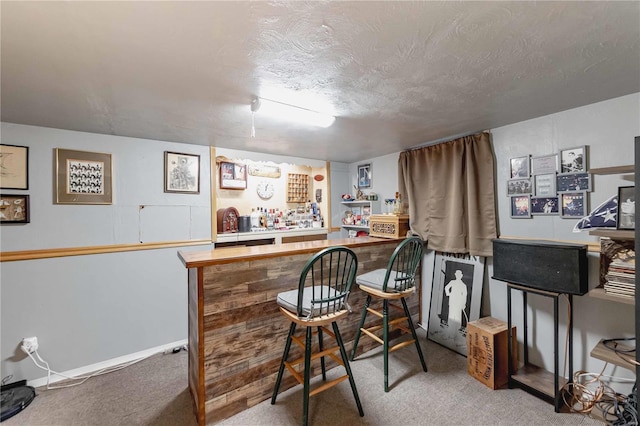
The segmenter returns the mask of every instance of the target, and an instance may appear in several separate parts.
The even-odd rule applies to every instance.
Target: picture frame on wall
[[[520,178],[518,179],[511,179],[507,181],[507,195],[509,196],[525,194],[531,194],[533,189],[531,183],[531,178]]]
[[[527,156],[517,157],[510,159],[510,175],[511,179],[522,178],[526,178],[530,176],[530,157],[528,154]]]
[[[198,194],[200,191],[200,155],[165,151],[164,154],[164,192],[171,193]]]
[[[30,223],[30,214],[29,195],[9,194],[0,194],[0,224],[11,224]]]
[[[556,187],[558,193],[563,192],[584,191],[591,192],[591,173],[585,173],[581,172],[579,173],[575,173],[557,174],[557,183]]]
[[[548,174],[544,174],[534,175],[534,189],[535,196],[540,197],[546,196],[547,197],[556,196],[556,173],[550,173]]]
[[[112,159],[111,154],[55,148],[56,163],[55,186],[55,204],[112,204]]]
[[[559,215],[559,197],[531,197],[531,215]]]
[[[221,161],[219,164],[219,185],[221,189],[226,189],[243,190],[247,188],[247,169],[245,164],[232,162]]]
[[[550,155],[540,156],[536,156],[531,158],[531,175],[540,175],[553,174],[557,173],[558,169],[558,154],[552,154]]]
[[[622,230],[635,230],[635,186],[624,186],[618,188],[618,204],[617,229]]]
[[[531,197],[528,195],[519,195],[511,197],[510,210],[510,218],[531,218]]]
[[[466,337],[467,323],[479,319],[486,257],[476,256],[462,256],[455,254],[436,252],[428,324],[428,338],[463,355],[467,356],[467,344]]]
[[[574,147],[561,150],[560,153],[561,173],[570,173],[587,172],[587,158],[586,145]]]
[[[28,160],[29,154],[29,147],[23,146],[0,144],[0,189],[6,189],[27,190],[29,187]]]
[[[358,188],[361,189],[371,188],[372,184],[372,171],[371,164],[369,163],[367,164],[363,164],[358,166]]]
[[[586,192],[584,191],[577,191],[573,192],[564,192],[559,194],[560,202],[560,209],[561,217],[566,218],[581,218],[587,215],[588,210]]]

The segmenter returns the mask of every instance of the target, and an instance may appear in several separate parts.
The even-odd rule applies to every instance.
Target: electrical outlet
[[[25,353],[30,354],[34,352],[38,349],[38,344],[37,337],[28,337],[30,338],[25,338],[23,339],[21,348]]]

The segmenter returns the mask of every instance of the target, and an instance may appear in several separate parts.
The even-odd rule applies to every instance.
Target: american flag
[[[618,209],[618,202],[617,195],[614,195],[594,209],[589,215],[579,220],[575,225],[572,232],[579,232],[593,228],[616,228],[617,215]]]

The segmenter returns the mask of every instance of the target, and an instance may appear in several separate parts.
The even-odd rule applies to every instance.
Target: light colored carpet
[[[491,390],[467,374],[466,358],[426,339],[422,332],[421,341],[429,372],[423,373],[414,347],[406,347],[390,355],[389,394],[383,391],[382,355],[379,348],[361,356],[351,363],[365,415],[360,418],[347,381],[310,399],[310,423],[316,425],[603,425],[601,422],[580,414],[555,413],[552,405],[518,389]],[[29,425],[64,426],[83,425],[196,425],[187,384],[187,354],[182,352],[178,354],[157,355],[123,370],[94,378],[79,386],[60,390],[38,390],[38,396],[24,411],[4,422],[2,426]],[[302,422],[302,387],[298,386],[280,394],[274,406],[268,400],[219,423],[223,425],[296,425]],[[329,376],[336,376],[340,370],[329,371]]]

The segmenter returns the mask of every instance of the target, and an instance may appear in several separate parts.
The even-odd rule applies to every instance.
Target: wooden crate
[[[370,215],[370,231],[369,235],[373,237],[392,238],[404,238],[409,230],[409,215]]]
[[[491,317],[486,317],[467,323],[468,374],[492,389],[498,389],[508,383],[508,346],[507,323]],[[514,373],[517,369],[517,347],[516,328],[512,326],[513,358],[512,363]]]

